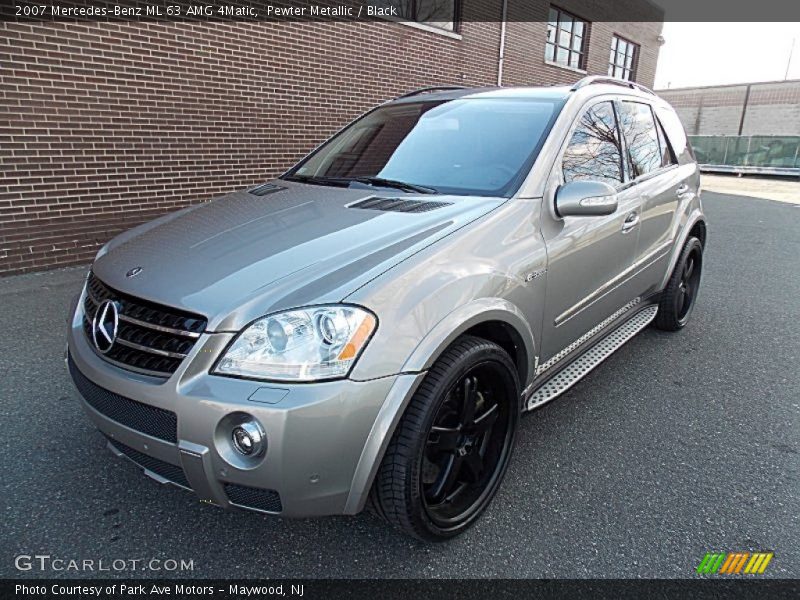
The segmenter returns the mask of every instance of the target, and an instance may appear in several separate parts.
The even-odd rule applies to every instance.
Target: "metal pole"
[[[749,98],[751,89],[751,85],[749,83],[746,88],[746,91],[743,104],[738,132],[738,135],[741,136],[743,131],[743,127],[745,119],[746,111],[748,107]]]
[[[502,86],[503,69],[504,63],[504,51],[506,31],[507,7],[507,0],[503,0],[502,7],[501,27],[497,75],[497,85]]]
[[[784,81],[788,79],[789,70],[791,63],[794,47],[795,46],[796,38],[793,38],[787,63]]]

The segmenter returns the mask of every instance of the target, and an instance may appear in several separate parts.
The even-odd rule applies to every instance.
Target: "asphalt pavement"
[[[0,577],[163,577],[503,577],[690,577],[706,552],[773,551],[775,555],[764,576],[800,577],[800,324],[800,206],[759,199],[708,193],[703,196],[709,219],[709,237],[700,296],[690,326],[675,335],[647,329],[559,399],[523,419],[514,458],[501,491],[481,521],[462,537],[444,544],[428,545],[402,537],[371,515],[302,520],[287,520],[201,504],[192,494],[148,479],[133,464],[114,457],[78,405],[63,362],[65,315],[69,298],[79,291],[85,267],[0,279],[0,399],[3,497],[0,524]],[[16,556],[37,554],[65,560],[95,560],[92,570],[17,570]],[[164,565],[161,570],[96,571],[101,559],[107,567],[120,558],[140,567]],[[152,559],[192,561],[193,571],[164,571],[169,562],[148,563]]]

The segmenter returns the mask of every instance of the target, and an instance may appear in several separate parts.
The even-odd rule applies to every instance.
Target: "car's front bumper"
[[[80,309],[74,315],[68,331],[68,360],[70,372],[82,395],[82,405],[99,430],[109,438],[112,449],[139,464],[155,479],[191,488],[203,500],[225,507],[236,506],[291,516],[309,516],[356,513],[363,507],[375,461],[393,422],[394,407],[404,406],[421,378],[419,374],[398,375],[367,381],[342,380],[309,384],[267,383],[210,375],[208,370],[233,337],[230,333],[203,334],[180,367],[167,381],[127,371],[104,361],[90,345],[82,329]],[[243,413],[257,419],[266,432],[267,448],[265,455],[254,462],[238,461],[230,445],[230,419]]]

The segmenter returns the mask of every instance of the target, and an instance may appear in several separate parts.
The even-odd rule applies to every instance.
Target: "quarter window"
[[[660,121],[656,118],[657,131],[661,155],[661,166],[665,167],[678,163],[671,149]]]
[[[578,180],[598,180],[617,186],[623,182],[621,143],[614,107],[611,102],[601,102],[592,106],[583,114],[577,127],[572,135],[562,159],[562,166],[565,183]]]
[[[620,125],[627,147],[627,162],[631,180],[660,168],[662,160],[658,136],[651,107],[649,105],[637,102],[624,101],[620,103]]]
[[[609,66],[608,74],[610,76],[626,80],[633,80],[635,76],[635,68],[639,46],[618,36],[612,36]]]
[[[556,7],[550,7],[547,28],[547,38],[545,52],[545,60],[554,62],[577,69],[585,69],[585,41],[588,30],[588,23],[569,13]]]

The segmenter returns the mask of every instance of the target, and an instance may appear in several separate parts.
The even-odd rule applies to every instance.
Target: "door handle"
[[[685,194],[689,191],[689,186],[686,184],[681,184],[676,190],[676,195],[680,197],[681,196]]]
[[[629,232],[639,224],[640,218],[639,214],[637,212],[633,212],[628,215],[623,223],[622,228],[622,233],[625,234]]]

